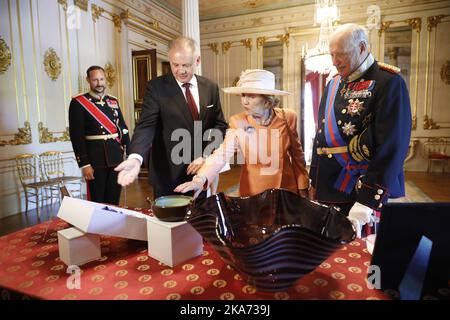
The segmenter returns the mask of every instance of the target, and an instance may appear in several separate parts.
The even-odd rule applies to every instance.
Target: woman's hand
[[[174,190],[176,192],[185,193],[189,191],[194,191],[194,195],[193,197],[195,200],[204,188],[206,181],[206,177],[202,176],[197,176],[197,175],[193,177],[192,181],[186,182],[177,186]]]
[[[199,157],[189,164],[187,168],[187,174],[190,175],[196,174],[200,168],[201,168],[205,161],[206,160],[202,158],[204,157]]]

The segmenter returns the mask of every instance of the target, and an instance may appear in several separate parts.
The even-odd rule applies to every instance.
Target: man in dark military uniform
[[[367,34],[364,29],[354,24],[346,24],[336,29],[331,38],[329,50],[338,73],[328,84],[322,98],[318,115],[319,122],[314,143],[310,175],[313,193],[319,202],[340,207],[342,212],[349,215],[349,219],[356,225],[361,225],[370,221],[373,210],[380,210],[388,199],[404,196],[404,185],[403,164],[408,150],[411,130],[411,113],[409,95],[405,82],[399,74],[397,68],[376,62],[369,50]]]
[[[102,203],[119,204],[121,187],[117,182],[117,173],[113,168],[123,161],[124,155],[130,142],[128,131],[116,97],[104,94],[106,82],[104,68],[97,66],[91,66],[87,71],[87,80],[90,86],[90,92],[72,98],[69,109],[69,131],[73,148],[78,164],[87,183],[89,200]]]

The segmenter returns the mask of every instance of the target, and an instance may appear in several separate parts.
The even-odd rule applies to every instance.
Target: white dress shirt
[[[200,106],[199,95],[198,84],[196,76],[194,75],[189,82],[191,84],[190,87],[190,91],[195,101],[197,109],[200,115]],[[176,80],[182,91],[186,100],[186,90],[183,86],[183,83]]]
[[[191,84],[190,89],[192,95],[195,101],[199,115],[200,113],[200,106],[199,95],[198,84],[196,76],[194,75],[189,82]],[[130,154],[128,158],[131,159],[136,159],[140,161],[140,162],[142,166],[143,161],[143,157],[136,153],[132,153],[134,154]],[[186,100],[186,90],[183,86],[183,83],[177,80],[176,81],[177,83],[180,87],[182,91],[185,98]]]

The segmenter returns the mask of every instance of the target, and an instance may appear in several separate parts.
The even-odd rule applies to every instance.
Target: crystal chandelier
[[[333,30],[333,23],[339,20],[339,10],[335,3],[335,0],[316,0],[315,25],[320,24],[319,40],[315,47],[307,50],[305,57],[305,63],[306,69],[323,74],[328,74],[333,66],[331,56],[329,53],[329,38]]]

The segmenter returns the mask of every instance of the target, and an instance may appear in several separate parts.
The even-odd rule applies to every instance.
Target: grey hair
[[[365,28],[356,24],[352,23],[348,23],[337,27],[333,32],[330,39],[332,41],[336,41],[339,37],[339,40],[344,42],[344,45],[343,45],[345,52],[350,52],[354,51],[358,47],[360,43],[364,43],[368,51],[370,47],[367,32]]]
[[[198,45],[196,41],[194,39],[187,37],[178,37],[170,41],[168,49],[170,51],[171,49],[178,48],[176,49],[184,48],[188,48],[197,55],[199,55]]]
[[[280,102],[280,99],[277,97],[273,95],[264,95],[264,96],[266,100],[270,105],[270,108],[274,108],[278,106]]]

